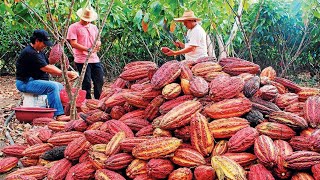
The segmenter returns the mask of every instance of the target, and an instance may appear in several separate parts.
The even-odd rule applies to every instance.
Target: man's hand
[[[176,47],[180,48],[184,48],[185,46],[185,44],[179,41],[175,41],[174,44]]]
[[[67,71],[67,75],[70,81],[72,81],[76,79],[77,77],[78,79],[78,75],[79,76],[77,72],[73,71]]]
[[[176,51],[174,51],[170,49],[167,50],[169,51],[163,54],[166,54],[168,56],[172,56],[177,55]]]

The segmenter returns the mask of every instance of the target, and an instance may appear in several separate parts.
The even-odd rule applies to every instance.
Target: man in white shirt
[[[183,54],[185,54],[185,59],[188,60],[196,60],[199,58],[208,56],[207,49],[206,37],[206,33],[204,30],[198,23],[201,19],[196,17],[193,11],[188,10],[184,12],[183,16],[179,18],[175,18],[174,20],[178,22],[183,22],[183,23],[188,30],[187,32],[185,44],[179,41],[174,42],[174,44],[179,48],[183,48],[177,51],[176,51],[169,49],[164,53],[169,56],[173,56]]]

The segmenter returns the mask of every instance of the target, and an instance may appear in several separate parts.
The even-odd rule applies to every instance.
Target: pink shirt
[[[69,40],[76,39],[78,43],[88,48],[92,47],[96,37],[98,36],[98,30],[97,26],[93,24],[89,24],[85,26],[81,25],[79,21],[75,23],[71,24],[69,28],[68,27],[67,39]],[[74,57],[74,61],[77,63],[84,63],[86,59],[88,52],[73,48]],[[90,63],[95,63],[100,62],[99,58],[97,54],[98,53],[92,53],[88,61]]]

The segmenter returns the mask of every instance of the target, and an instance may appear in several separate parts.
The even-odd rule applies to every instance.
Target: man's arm
[[[84,51],[88,51],[89,48],[82,45],[78,43],[76,39],[73,39],[69,40],[70,43],[73,48]]]
[[[177,55],[184,54],[191,52],[195,50],[197,46],[187,46],[189,47],[176,51],[172,51],[174,50],[169,49],[167,53],[165,53],[166,55],[171,56]]]
[[[62,76],[62,71],[58,68],[56,66],[52,65],[48,64],[50,65],[47,65],[39,69],[41,70],[52,75],[58,76]],[[78,73],[76,72],[71,71],[67,71],[67,76],[71,79],[76,79],[74,78],[78,77]]]

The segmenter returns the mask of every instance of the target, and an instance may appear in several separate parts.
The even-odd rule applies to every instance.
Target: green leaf
[[[143,18],[144,23],[145,22],[148,22],[149,20],[149,13],[146,13]]]
[[[136,24],[140,24],[140,23],[142,19],[143,13],[141,9],[138,11],[137,12],[134,18],[134,23]]]
[[[150,5],[152,13],[152,14],[157,15],[159,15],[162,9],[161,3],[158,1],[156,1]]]

